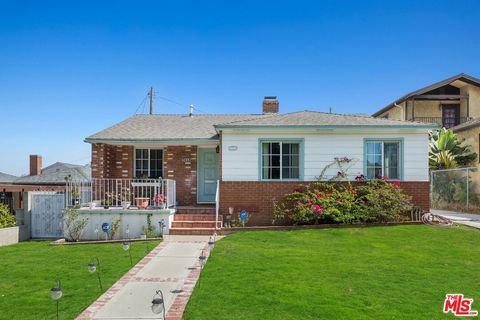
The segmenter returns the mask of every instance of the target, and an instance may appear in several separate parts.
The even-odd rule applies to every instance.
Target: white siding
[[[348,172],[352,179],[358,174],[363,173],[364,165],[364,138],[378,139],[387,138],[403,138],[404,156],[404,181],[428,181],[428,136],[426,132],[422,133],[348,134],[335,134],[313,133],[291,134],[230,133],[222,132],[222,180],[227,181],[259,181],[258,163],[259,159],[259,139],[304,139],[304,180],[309,181],[315,180],[326,166],[333,162],[334,157],[344,157],[353,158],[352,166]],[[338,168],[333,167],[326,174],[328,178],[338,173]]]

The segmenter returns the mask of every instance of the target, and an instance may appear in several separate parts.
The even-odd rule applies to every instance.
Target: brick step
[[[215,231],[217,234],[220,234],[220,230],[215,230],[215,228],[170,228],[169,230],[169,234],[172,235],[213,235]]]
[[[198,207],[177,207],[176,210],[177,210],[176,213],[181,214],[214,214],[217,212],[216,211],[215,207],[207,206],[204,207],[200,206]]]
[[[215,221],[173,221],[172,224],[172,228],[214,228],[215,226]],[[222,224],[220,220],[217,224],[218,227],[221,227]]]
[[[174,216],[174,221],[209,221],[214,222],[216,218],[215,214],[182,214],[176,213]],[[222,221],[222,217],[220,214],[218,217],[218,221]]]

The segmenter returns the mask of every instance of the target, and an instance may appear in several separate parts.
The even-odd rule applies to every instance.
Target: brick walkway
[[[98,319],[158,319],[159,315],[153,314],[151,310],[151,302],[156,290],[162,290],[165,300],[165,306],[168,320],[181,320],[186,305],[200,274],[200,268],[198,258],[203,250],[208,256],[208,236],[166,236],[166,239],[146,256],[91,305],[78,316],[77,320]]]

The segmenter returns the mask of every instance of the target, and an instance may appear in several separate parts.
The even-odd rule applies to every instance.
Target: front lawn
[[[73,319],[100,296],[101,292],[98,285],[97,275],[88,273],[87,265],[94,256],[99,258],[101,276],[104,292],[131,268],[128,253],[123,250],[121,244],[96,244],[51,246],[45,241],[39,242],[25,242],[0,248],[0,319],[55,319],[55,304],[50,297],[50,288],[54,286],[56,277],[61,280],[63,294],[59,306],[61,319]],[[159,241],[131,243],[132,257],[134,263],[138,262],[146,253],[157,245]]]
[[[462,293],[475,299],[473,308],[480,311],[480,234],[478,230],[461,227],[444,228],[419,225],[409,226],[327,229],[291,231],[243,232],[230,235],[218,242],[202,273],[185,312],[185,319],[436,319],[454,318],[441,313],[446,293]]]

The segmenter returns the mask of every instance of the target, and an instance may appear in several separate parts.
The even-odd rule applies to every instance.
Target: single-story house
[[[103,179],[127,179],[143,177],[171,179],[176,181],[176,197],[178,207],[193,207],[210,206],[216,203],[217,179],[219,183],[219,205],[221,214],[227,213],[230,206],[236,212],[246,208],[251,214],[249,225],[267,225],[272,223],[272,203],[300,185],[316,180],[324,168],[333,162],[335,157],[347,157],[353,159],[349,174],[352,180],[357,174],[364,174],[370,179],[384,176],[400,181],[404,191],[412,196],[414,203],[425,210],[429,210],[428,132],[438,125],[376,118],[367,116],[326,113],[314,111],[303,111],[281,114],[277,97],[264,97],[262,114],[201,114],[172,115],[162,114],[136,115],[84,139],[92,145],[92,178]],[[325,174],[330,177],[337,174],[336,168],[330,168]]]

